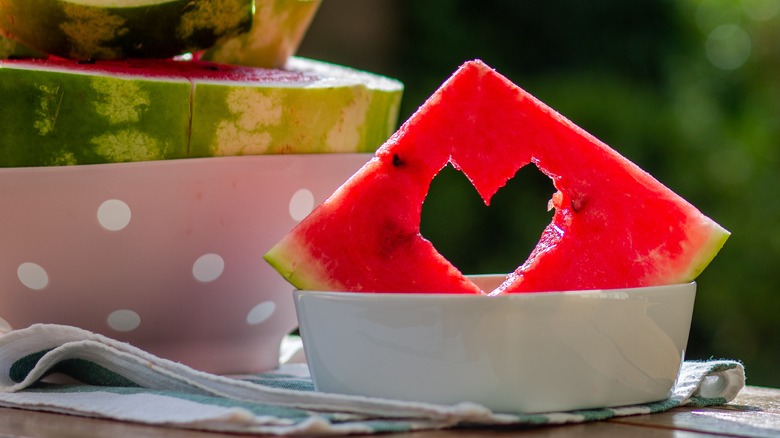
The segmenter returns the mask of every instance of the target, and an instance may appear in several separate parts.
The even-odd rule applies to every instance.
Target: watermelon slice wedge
[[[450,292],[499,294],[517,292],[623,288],[690,282],[704,269],[722,247],[730,233],[636,165],[478,60],[462,65],[376,153],[375,157],[265,254],[265,259],[295,286],[302,289],[377,292]],[[529,258],[494,291],[479,291],[420,234],[421,207],[433,178],[449,162],[467,176],[486,203],[522,167],[532,163],[551,178],[557,190],[550,204],[556,211]]]
[[[399,81],[362,71],[309,59],[291,57],[282,69],[268,69],[203,62],[147,59],[98,61],[86,63],[62,59],[32,59],[0,60],[0,167],[74,165],[198,157],[299,153],[373,152],[395,131],[403,87]]]
[[[83,60],[139,58],[167,58],[187,52],[206,49],[224,40],[246,32],[251,28],[255,1],[249,0],[119,0],[106,1],[84,0],[2,0],[0,4],[0,33],[33,49],[59,57]]]
[[[273,0],[275,1],[256,2],[252,26],[249,31],[220,42],[202,53],[200,59],[219,63],[269,68],[282,68],[289,58],[295,54],[307,31],[320,5],[323,0]]]

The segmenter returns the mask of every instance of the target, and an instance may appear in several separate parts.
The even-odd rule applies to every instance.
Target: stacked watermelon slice
[[[109,2],[75,0],[3,0],[0,9],[0,167],[72,165],[234,155],[294,153],[372,152],[395,130],[402,89],[401,82],[362,71],[293,56],[322,0],[120,0]]]

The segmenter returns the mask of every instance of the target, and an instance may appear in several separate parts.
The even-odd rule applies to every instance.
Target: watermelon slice
[[[278,68],[283,67],[289,58],[295,54],[319,7],[322,0],[269,0],[271,1],[257,1],[252,27],[248,32],[222,41],[207,50],[201,55],[200,59],[221,63],[270,68]]]
[[[193,157],[289,153],[372,152],[395,131],[403,86],[400,82],[368,73],[296,57],[283,69],[264,69],[199,62],[154,60],[99,61],[85,64],[70,60],[48,59],[0,60],[0,163],[4,167],[105,163]]]
[[[252,24],[254,0],[118,0],[108,1],[86,0],[2,0],[0,4],[0,27],[6,35],[33,49],[59,57],[78,59],[166,58],[187,52],[206,49],[223,40],[248,31]]]
[[[448,162],[464,172],[486,203],[522,166],[532,163],[551,178],[558,191],[549,204],[556,209],[552,220],[529,257],[493,294],[534,291],[555,291],[648,286],[692,281],[708,264],[729,237],[728,232],[634,164],[478,60],[466,63],[448,79],[410,119],[377,151],[375,157],[265,254],[266,260],[294,285],[300,289],[390,292],[479,292],[478,288],[447,261],[419,234],[421,207],[432,179]]]

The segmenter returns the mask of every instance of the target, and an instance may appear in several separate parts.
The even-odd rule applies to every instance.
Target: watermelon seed
[[[393,166],[398,167],[402,167],[405,163],[405,161],[401,159],[399,155],[394,153],[392,161]]]
[[[585,203],[585,198],[581,197],[576,199],[572,199],[570,203],[571,207],[574,212],[579,212],[584,206],[586,202]]]

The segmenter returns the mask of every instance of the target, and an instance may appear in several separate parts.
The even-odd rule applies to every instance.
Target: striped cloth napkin
[[[407,431],[465,426],[474,427],[543,425],[594,421],[620,416],[654,413],[685,405],[705,406],[723,404],[732,400],[745,384],[744,368],[741,363],[728,360],[685,362],[671,396],[663,401],[626,407],[540,414],[513,414],[495,413],[482,406],[467,402],[449,406],[315,392],[305,364],[286,364],[270,373],[228,377],[201,372],[178,363],[159,358],[127,344],[74,327],[48,324],[39,324],[0,335],[0,405],[14,408],[47,411],[172,427],[217,431],[287,435],[326,435]]]

